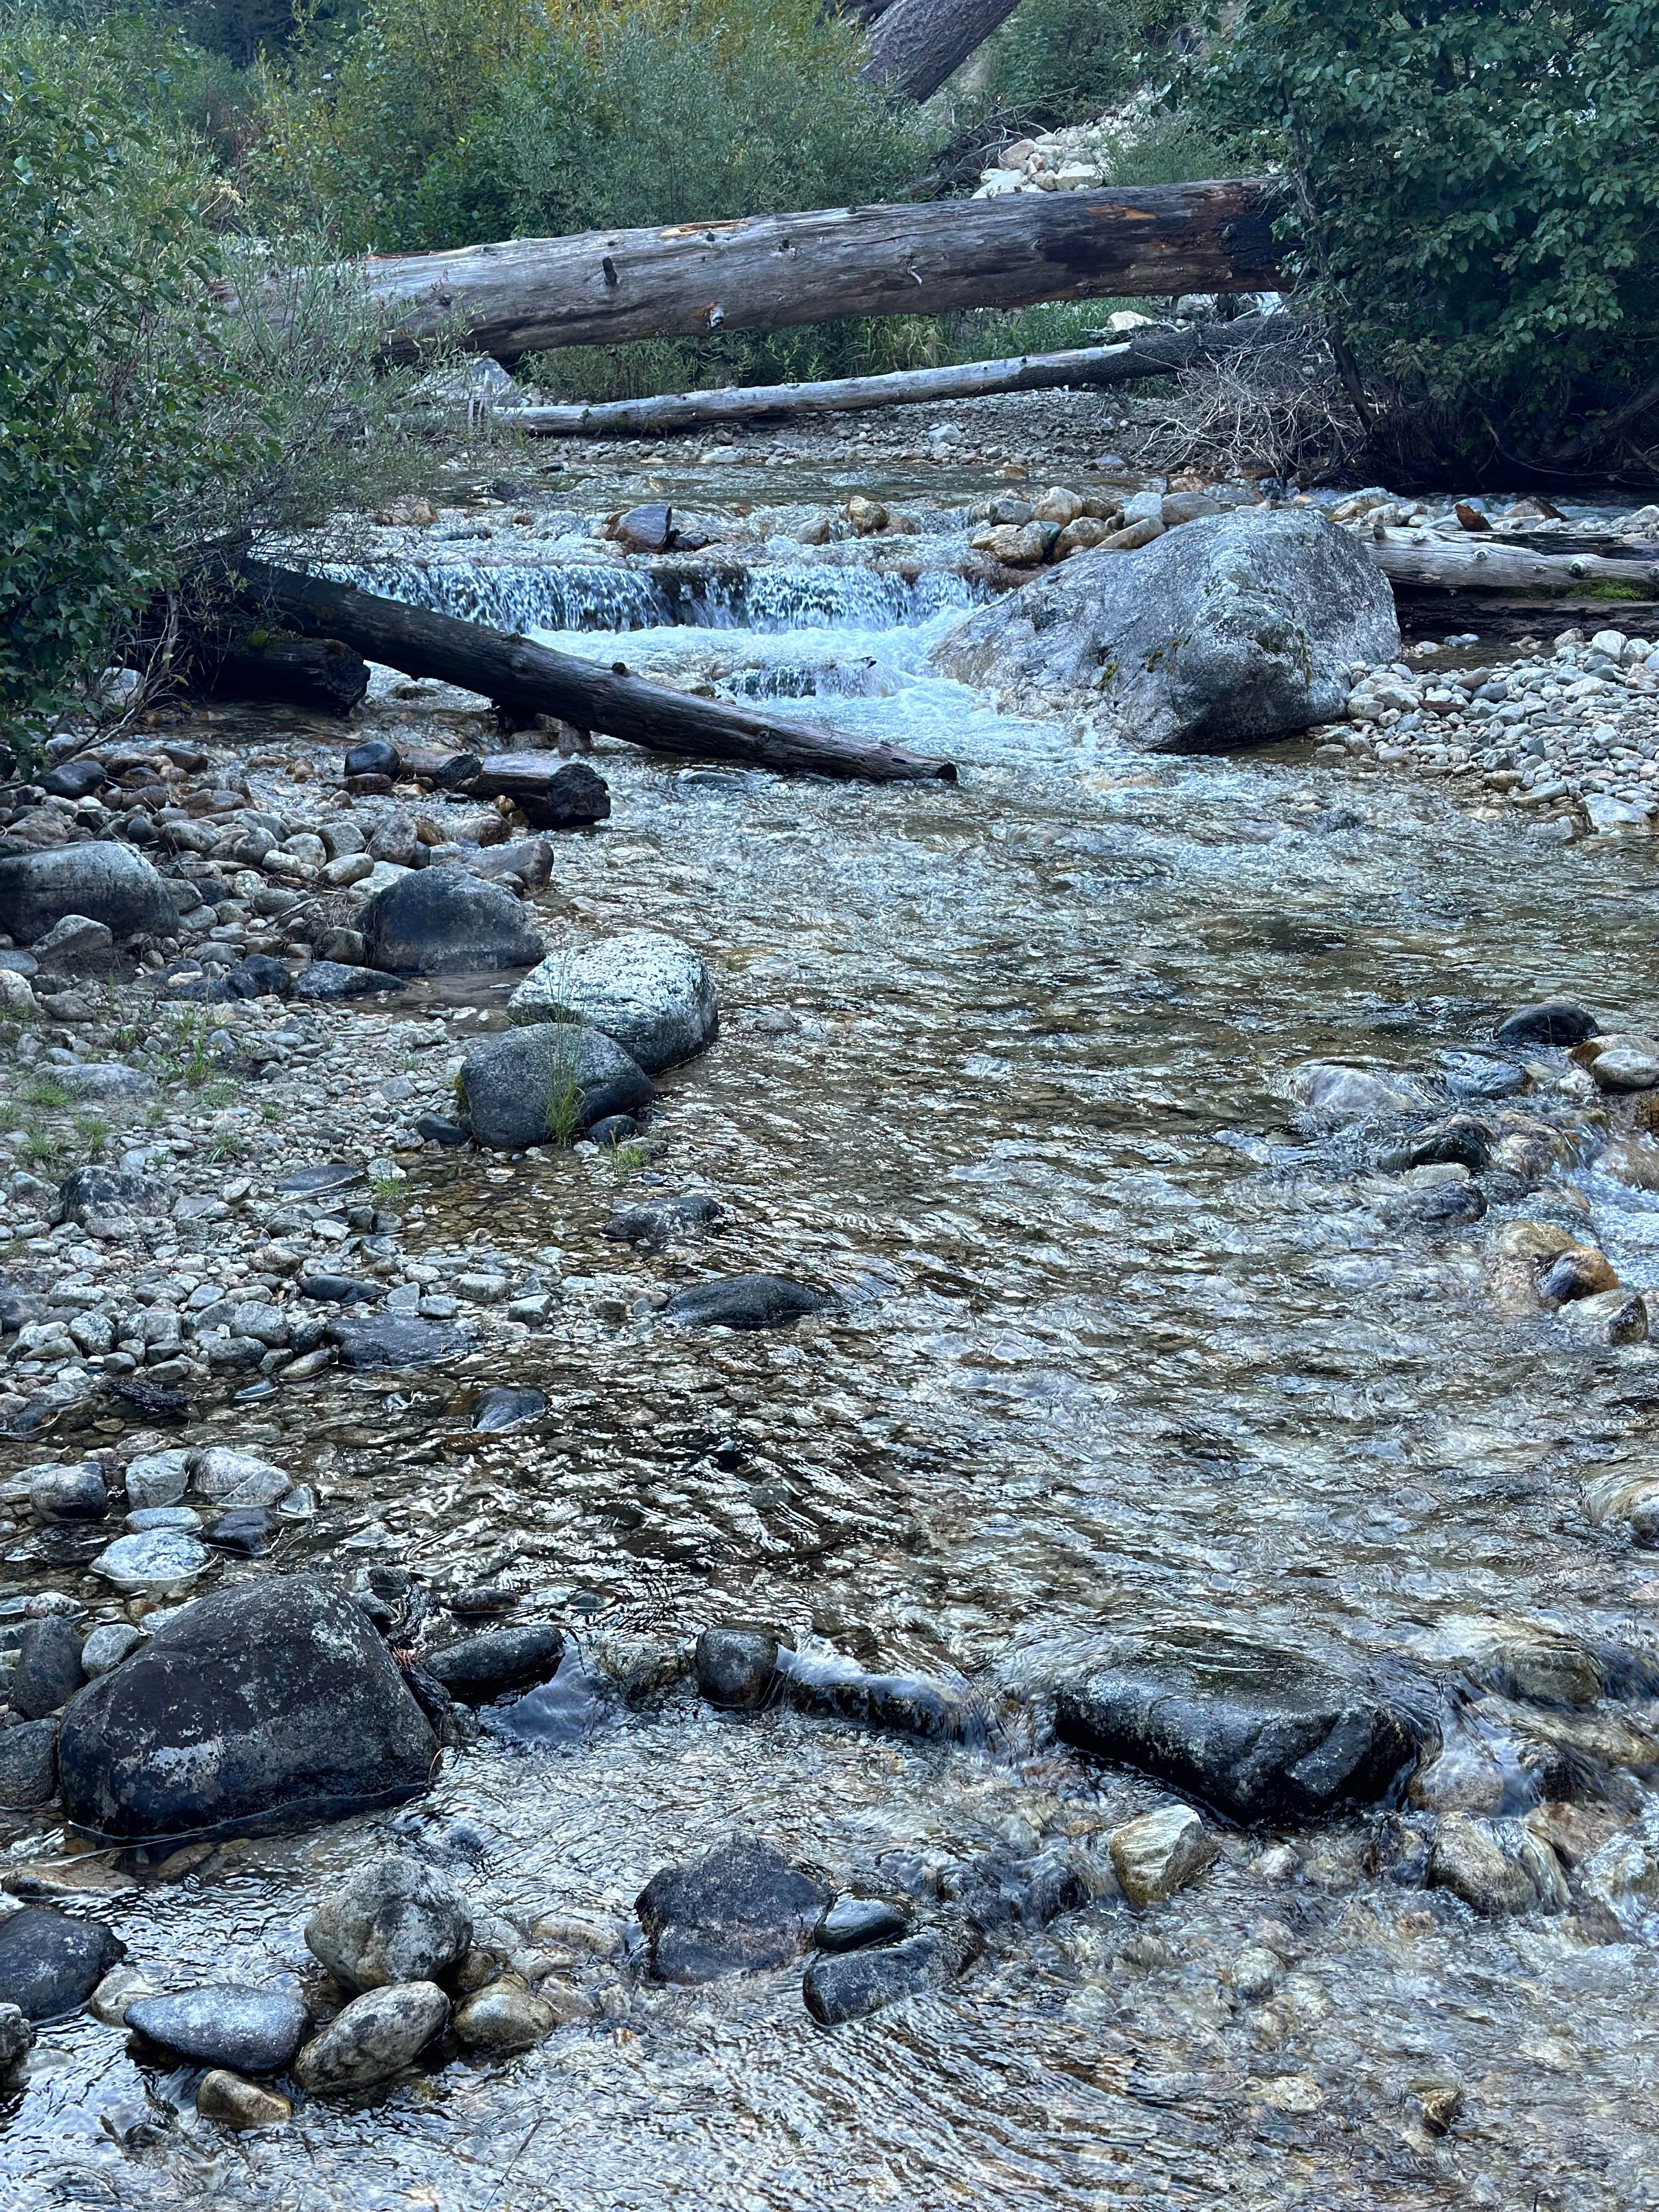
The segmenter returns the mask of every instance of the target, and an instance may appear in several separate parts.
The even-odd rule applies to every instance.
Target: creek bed
[[[1362,1200],[1352,1152],[1291,1128],[1291,1070],[1330,1057],[1437,1076],[1513,1005],[1559,992],[1638,1028],[1656,1012],[1655,860],[1646,842],[1575,848],[1460,815],[1439,792],[1313,758],[1304,744],[1195,762],[1099,750],[1060,724],[1008,720],[924,665],[958,594],[822,606],[805,627],[633,628],[629,662],[807,691],[834,725],[956,758],[963,784],[868,788],[661,765],[602,745],[615,811],[605,835],[561,842],[548,908],[582,928],[663,927],[706,952],[722,991],[720,1040],[666,1084],[648,1172],[715,1192],[728,1216],[716,1237],[646,1259],[599,1237],[618,1188],[591,1158],[545,1152],[512,1164],[428,1151],[410,1164],[428,1242],[529,1255],[552,1245],[589,1285],[518,1358],[381,1381],[331,1376],[206,1425],[323,1484],[325,1511],[284,1561],[395,1562],[447,1577],[512,1571],[579,1632],[674,1639],[718,1617],[761,1617],[866,1661],[956,1681],[995,1723],[983,1746],[908,1743],[786,1711],[722,1717],[683,1696],[633,1711],[578,1676],[457,1755],[417,1808],[246,1846],[107,1906],[136,1962],[279,1980],[306,1963],[300,1930],[317,1897],[391,1829],[441,1849],[477,1902],[523,1917],[562,1908],[623,1913],[653,1871],[742,1824],[842,1881],[897,1852],[951,1855],[1091,1832],[1164,1800],[1155,1784],[1054,1748],[1031,1693],[1107,1631],[1262,1636],[1320,1657],[1428,1671],[1455,1714],[1484,1691],[1472,1630],[1596,1652],[1608,1694],[1567,1714],[1628,1825],[1659,1840],[1644,1777],[1659,1577],[1582,1511],[1583,1471],[1649,1445],[1659,1352],[1578,1345],[1554,1322],[1500,1319],[1482,1275],[1491,1218],[1437,1243],[1389,1231]],[[1486,1923],[1403,1876],[1370,1817],[1293,1831],[1301,1870],[1275,1881],[1256,1864],[1271,1836],[1228,1833],[1211,1875],[1145,1916],[1106,1901],[1000,1949],[951,1990],[827,2033],[805,2015],[797,1971],[665,1991],[607,1983],[606,2014],[497,2065],[460,2060],[355,2103],[308,2103],[290,2129],[234,2141],[192,2117],[188,2076],[148,2075],[91,2020],[48,2030],[0,2141],[6,2203],[569,2211],[698,2202],[720,2209],[1191,2204],[1626,2207],[1659,2201],[1652,2113],[1653,1929],[1593,1929],[1572,1914]],[[842,1311],[780,1335],[673,1334],[635,1299],[705,1271],[795,1273],[841,1293]],[[1632,1287],[1659,1286],[1659,1200],[1582,1170],[1565,1183]],[[550,1418],[500,1438],[470,1435],[466,1411],[485,1380],[542,1387]],[[1227,1971],[1265,1928],[1285,1971],[1267,2002],[1238,2001]],[[1449,2135],[1421,2124],[1421,2097],[1455,2082],[1465,2104]],[[550,641],[610,657],[616,638],[580,629]]]

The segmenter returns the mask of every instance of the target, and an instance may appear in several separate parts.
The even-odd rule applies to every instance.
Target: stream
[[[648,1171],[726,1209],[714,1237],[652,1259],[599,1236],[619,1190],[592,1156],[546,1152],[507,1164],[428,1149],[409,1165],[429,1241],[545,1256],[590,1288],[507,1376],[473,1363],[392,1379],[337,1375],[208,1425],[320,1485],[325,1508],[303,1543],[340,1565],[516,1572],[589,1644],[682,1639],[711,1620],[763,1620],[813,1653],[948,1681],[984,1717],[982,1741],[915,1742],[789,1711],[719,1714],[683,1689],[626,1702],[596,1665],[495,1713],[415,1808],[246,1845],[203,1872],[111,1899],[134,1959],[282,1983],[307,1964],[301,1929],[317,1897],[387,1832],[419,1841],[492,1911],[627,1915],[647,1878],[742,1825],[839,1881],[1097,1832],[1168,1799],[1156,1782],[1055,1747],[1042,1692],[1115,1632],[1176,1643],[1243,1636],[1411,1680],[1517,1812],[1539,1797],[1541,1744],[1583,1796],[1659,1847],[1659,1570],[1583,1510],[1587,1471],[1651,1455],[1659,1350],[1597,1346],[1493,1308],[1486,1255],[1511,1215],[1592,1228],[1627,1285],[1659,1290],[1659,1198],[1584,1167],[1450,1235],[1390,1227],[1354,1142],[1296,1125],[1292,1072],[1328,1058],[1407,1073],[1478,1103],[1503,1013],[1554,994],[1639,1030],[1659,1002],[1659,867],[1645,839],[1574,845],[1459,813],[1444,791],[1285,745],[1198,760],[1104,750],[1063,722],[1012,720],[927,667],[969,588],[805,564],[667,605],[630,575],[428,569],[425,594],[644,673],[674,669],[958,763],[962,783],[867,787],[658,763],[600,744],[614,813],[602,835],[561,842],[545,908],[573,928],[667,928],[705,953],[721,990],[720,1040],[665,1080]],[[798,1970],[663,1990],[612,1977],[602,2012],[507,2062],[462,2061],[239,2139],[195,2119],[185,2074],[155,2077],[89,2017],[47,2031],[0,2135],[3,2203],[284,2212],[594,2212],[698,2204],[722,2212],[1095,2212],[1109,2206],[1482,2207],[1570,2212],[1656,2203],[1654,1897],[1609,1927],[1573,1912],[1485,1921],[1423,1881],[1411,1806],[1286,1831],[1300,1865],[1264,1872],[1268,1835],[1230,1832],[1205,1880],[1141,1915],[1109,1898],[1000,1947],[953,1988],[829,2032],[803,2011]],[[841,1310],[786,1333],[693,1338],[637,1310],[640,1292],[742,1267],[795,1273],[840,1293]],[[550,1411],[526,1431],[474,1436],[468,1409],[491,1381],[538,1386]],[[1231,1962],[1265,1940],[1285,1971],[1264,2002],[1232,1990]],[[1423,2097],[1452,2085],[1463,2103],[1451,2133],[1423,2124]]]

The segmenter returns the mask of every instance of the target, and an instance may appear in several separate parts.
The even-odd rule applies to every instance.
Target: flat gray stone
[[[138,1998],[126,2008],[126,2024],[160,2045],[199,2063],[257,2074],[281,2072],[293,2062],[310,2026],[309,2012],[298,1997],[285,1992],[228,1984],[204,1986],[185,1991]]]
[[[705,1048],[718,1031],[718,1005],[714,982],[701,956],[683,939],[665,933],[640,928],[557,953],[546,959],[516,988],[507,1004],[508,1019],[518,1024],[565,1021],[583,1023],[611,1036],[648,1075],[690,1059]]]

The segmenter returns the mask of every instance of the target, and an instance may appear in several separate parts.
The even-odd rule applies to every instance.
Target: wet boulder
[[[0,859],[0,927],[21,945],[33,945],[66,915],[83,916],[108,928],[118,941],[141,935],[168,936],[177,929],[178,912],[167,883],[129,843],[100,840]]]
[[[1291,1087],[1310,1121],[1320,1127],[1331,1128],[1399,1118],[1422,1110],[1422,1096],[1408,1079],[1341,1063],[1314,1063],[1299,1066],[1291,1076]]]
[[[672,1294],[663,1311],[668,1322],[683,1327],[755,1330],[784,1327],[825,1310],[830,1303],[824,1295],[788,1278],[760,1273],[750,1273],[693,1284]]]
[[[313,1003],[332,1003],[381,993],[401,993],[406,987],[402,978],[385,969],[315,957],[299,970],[292,981],[292,997]]]
[[[1064,1851],[1053,1850],[1024,1855],[1004,1850],[988,1853],[951,1871],[940,1882],[941,1893],[975,1929],[986,1935],[1000,1929],[1040,1929],[1064,1913],[1079,1910],[1090,1902],[1090,1891],[1077,1864]]]
[[[442,1990],[430,1981],[418,1980],[370,1991],[356,1998],[301,2051],[293,2069],[301,2086],[313,2094],[338,2094],[373,2086],[402,2072],[437,2036],[447,2023],[450,2006]]]
[[[46,1717],[0,1730],[0,1808],[9,1809],[33,1808],[47,1803],[57,1791],[56,1753],[58,1723],[54,1718]]]
[[[468,1055],[460,1071],[459,1087],[467,1122],[475,1142],[493,1148],[516,1152],[548,1143],[569,1143],[591,1125],[611,1115],[642,1110],[656,1094],[647,1077],[621,1047],[599,1030],[550,1019],[486,1039]]]
[[[694,1672],[700,1693],[714,1705],[734,1710],[753,1710],[763,1705],[773,1693],[781,1650],[777,1637],[768,1630],[739,1626],[713,1626],[700,1632],[695,1650]]]
[[[1504,1050],[1517,1050],[1540,1047],[1570,1048],[1586,1042],[1600,1034],[1599,1024],[1591,1013],[1571,1000],[1550,1000],[1521,1007],[1504,1018],[1495,1030],[1495,1042]]]
[[[15,2005],[29,2021],[52,2021],[79,2010],[104,1977],[125,1956],[125,1945],[107,1928],[97,1921],[71,1918],[49,1907],[25,1907],[0,1921],[0,2004]]]
[[[1242,1822],[1303,1820],[1344,1803],[1370,1803],[1384,1797],[1420,1749],[1424,1729],[1412,1714],[1360,1679],[1291,1652],[1218,1633],[1144,1644],[1124,1644],[1101,1666],[1060,1687],[1055,1724],[1061,1739],[1084,1751],[1147,1772]]]
[[[552,955],[520,983],[508,1001],[508,1018],[520,1025],[567,1021],[584,1023],[611,1038],[648,1074],[684,1061],[703,1050],[717,1034],[718,1006],[714,985],[703,959],[684,940],[663,932],[639,929]]]
[[[471,1425],[475,1433],[498,1433],[511,1431],[533,1421],[547,1412],[549,1401],[544,1393],[532,1387],[499,1385],[485,1390],[479,1401]]]
[[[658,1200],[623,1206],[605,1224],[602,1233],[609,1239],[627,1243],[647,1251],[659,1251],[680,1239],[719,1224],[724,1212],[712,1195],[694,1193],[671,1199]]]
[[[804,1953],[830,1894],[819,1882],[790,1865],[778,1852],[753,1837],[734,1833],[696,1863],[659,1871],[640,1894],[635,1905],[649,1948],[651,1970],[658,1980],[684,1984],[702,1984],[729,1973],[762,1971],[787,1965]]]
[[[487,758],[470,787],[471,796],[489,799],[506,797],[519,809],[533,830],[549,832],[590,827],[611,816],[610,790],[602,776],[585,762],[562,763],[545,753],[496,754]]]
[[[309,2014],[302,2001],[288,1991],[226,1984],[204,1986],[173,1993],[138,1997],[126,2008],[125,2022],[153,2042],[200,2065],[229,2067],[246,2073],[275,2073],[287,2069],[297,2053],[309,2026]]]
[[[8,1687],[11,1709],[28,1721],[40,1720],[59,1710],[85,1683],[81,1655],[82,1637],[71,1620],[60,1614],[30,1622],[21,1633],[16,1663]]]
[[[120,1841],[270,1826],[406,1799],[426,1789],[437,1753],[432,1729],[386,1646],[346,1595],[307,1577],[244,1583],[204,1596],[162,1623],[143,1649],[78,1693],[65,1713],[59,1741],[60,1784],[67,1817],[78,1828]]]
[[[472,1945],[474,1924],[471,1909],[453,1881],[423,1857],[393,1850],[350,1875],[330,1894],[306,1925],[305,1941],[314,1956],[345,1987],[356,1992],[400,1983],[434,1980],[451,1972]]]
[[[426,1668],[453,1696],[470,1702],[484,1699],[549,1680],[558,1669],[565,1643],[560,1629],[547,1623],[526,1623],[482,1633],[426,1655]]]
[[[825,1910],[813,1934],[816,1948],[826,1953],[845,1953],[892,1943],[906,1935],[912,1923],[907,1909],[886,1899],[844,1893]]]
[[[935,658],[946,674],[1005,694],[1102,696],[1137,744],[1152,750],[1214,751],[1278,738],[1345,716],[1353,663],[1391,663],[1401,644],[1391,588],[1367,552],[1352,536],[1312,510],[1256,510],[1196,518],[1130,555],[1110,550],[1080,553],[1027,586],[975,611],[939,647]]]
[[[803,1978],[803,1998],[808,2014],[823,2027],[863,2017],[909,1996],[936,1990],[955,1980],[979,1954],[982,1946],[976,1931],[964,1923],[942,1923],[898,1942],[881,1948],[820,1955],[813,1960]]]
[[[931,1741],[963,1741],[983,1736],[983,1723],[971,1698],[956,1689],[918,1675],[869,1673],[846,1660],[786,1650],[778,1653],[777,1669],[787,1686],[789,1702],[796,1707],[867,1728],[908,1735]]]
[[[1142,1907],[1162,1901],[1195,1880],[1216,1858],[1219,1845],[1189,1806],[1164,1807],[1126,1823],[1111,1832],[1108,1850],[1121,1889],[1132,1904]]]
[[[342,1366],[362,1371],[430,1365],[462,1354],[472,1347],[473,1339],[467,1332],[453,1326],[401,1314],[383,1312],[368,1318],[341,1319],[327,1325],[326,1341],[336,1348]]]
[[[543,942],[521,902],[507,890],[460,867],[441,864],[410,873],[369,899],[360,922],[370,964],[401,975],[453,975],[532,966],[543,957]]]

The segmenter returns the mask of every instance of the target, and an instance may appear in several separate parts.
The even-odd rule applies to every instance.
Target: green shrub
[[[1164,0],[1024,0],[1014,14],[988,43],[980,76],[984,89],[1008,106],[1050,125],[1095,118],[1123,99],[1146,75],[1146,57],[1162,52],[1180,27],[1187,11]]]
[[[141,611],[198,570],[204,553],[240,551],[409,480],[420,456],[395,420],[408,380],[374,374],[386,319],[317,242],[299,240],[263,248],[215,238],[207,217],[221,188],[200,153],[167,128],[167,88],[125,68],[119,41],[15,15],[0,17],[0,111],[9,160],[0,164],[0,245],[8,274],[0,307],[0,749],[25,752],[128,636]],[[260,299],[264,313],[238,312],[236,296]]]
[[[1659,14],[1650,0],[1249,0],[1191,88],[1208,119],[1232,134],[1242,160],[1282,165],[1291,182],[1279,229],[1291,275],[1327,319],[1343,375],[1380,448],[1414,465],[1514,475],[1519,465],[1559,467],[1615,458],[1621,441],[1654,443],[1658,386],[1646,412],[1620,416],[1653,375],[1659,319]]]
[[[882,197],[915,173],[920,157],[916,123],[872,99],[855,77],[856,33],[804,0],[732,0],[722,10],[635,0],[625,7],[562,9],[535,0],[368,0],[360,27],[337,47],[314,48],[271,96],[263,177],[269,204],[337,222],[348,244],[387,251],[439,248],[488,238],[713,218]]]

